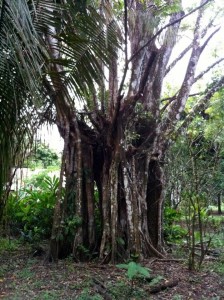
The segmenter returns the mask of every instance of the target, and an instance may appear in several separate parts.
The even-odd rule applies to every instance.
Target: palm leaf
[[[0,7],[0,127],[0,145],[1,149],[0,160],[0,196],[4,190],[8,178],[10,167],[14,165],[17,157],[24,157],[27,148],[32,141],[34,133],[40,122],[39,115],[43,118],[48,114],[54,115],[55,109],[52,103],[52,94],[57,90],[52,90],[50,78],[59,75],[65,87],[71,91],[77,98],[82,98],[90,92],[94,85],[102,80],[101,64],[108,64],[112,56],[116,55],[118,43],[116,32],[116,26],[112,18],[107,20],[98,14],[93,7],[88,7],[84,0],[81,8],[69,0],[65,3],[51,0],[0,0]],[[47,36],[55,41],[53,49],[57,55],[53,55],[46,42]],[[51,64],[59,65],[61,71],[56,74],[52,74]],[[5,204],[2,199],[0,206]]]
[[[31,102],[39,103],[41,70],[44,61],[40,46],[37,42],[38,36],[35,31],[26,1],[21,0],[1,1],[0,36],[0,112],[0,145],[1,149],[0,162],[0,196],[5,188],[5,184],[8,179],[10,172],[10,167],[16,163],[16,153],[24,153],[31,138],[30,128],[31,112],[34,112],[31,108]],[[4,200],[0,201],[0,214],[4,204]]]
[[[51,37],[56,39],[57,44],[53,45],[59,54],[58,57],[51,57],[51,62],[55,63],[61,66],[63,70],[61,74],[64,83],[69,86],[76,98],[83,98],[93,90],[96,83],[100,84],[103,78],[102,65],[108,65],[112,57],[116,56],[119,43],[117,36],[117,26],[112,18],[106,20],[100,15],[96,11],[93,7],[86,7],[85,13],[77,13],[76,7],[73,1],[68,1],[65,9],[61,11],[63,23],[60,21],[60,26],[58,26],[58,31]],[[56,18],[56,24],[58,21]]]

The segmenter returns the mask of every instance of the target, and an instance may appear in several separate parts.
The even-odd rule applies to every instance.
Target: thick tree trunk
[[[148,167],[148,173],[149,175],[147,189],[147,196],[148,218],[148,226],[151,239],[152,243],[157,250],[162,250],[162,218],[163,196],[163,175],[162,170],[157,160],[151,160]]]
[[[87,259],[82,252],[84,248],[88,250],[88,255],[94,255],[98,253],[100,260],[104,262],[114,262],[131,256],[138,257],[147,257],[154,255],[161,257],[162,244],[161,235],[161,217],[162,195],[163,181],[162,172],[158,162],[149,159],[149,155],[141,154],[130,156],[129,152],[126,153],[120,146],[115,150],[111,148],[98,145],[94,146],[95,150],[83,142],[82,147],[82,195],[81,201],[82,205],[80,215],[82,222],[81,238],[77,228],[73,252],[75,259]],[[68,192],[66,194],[71,193],[71,186],[67,185]],[[94,187],[98,198],[94,199]],[[79,242],[77,244],[77,234]],[[75,169],[70,166],[71,170]]]
[[[94,144],[87,143],[87,136],[83,136],[83,124],[78,121],[80,139],[77,143],[77,135],[70,129],[68,143],[64,153],[64,171],[66,176],[65,195],[62,203],[61,198],[57,203],[55,210],[54,240],[51,244],[52,256],[65,257],[73,248],[73,257],[78,260],[85,260],[97,255],[102,262],[115,262],[132,256],[141,258],[153,255],[162,257],[161,226],[161,214],[163,181],[161,168],[158,162],[151,159],[149,155],[142,152],[130,155],[129,149],[125,150],[118,141],[118,133],[113,140],[113,145],[108,148],[107,139],[101,139],[99,144],[96,139]],[[73,223],[73,228],[69,227],[73,219],[80,220],[80,224]],[[57,224],[65,224],[59,229]],[[62,239],[57,238],[61,233]],[[75,240],[72,242],[72,235]]]

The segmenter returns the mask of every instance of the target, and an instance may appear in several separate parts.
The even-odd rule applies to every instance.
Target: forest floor
[[[98,300],[103,299],[108,300],[117,299],[121,300],[148,299],[192,299],[211,299],[216,300],[224,299],[224,255],[223,250],[217,258],[207,256],[203,264],[201,272],[189,271],[185,260],[179,259],[175,260],[171,259],[164,260],[152,259],[142,262],[141,265],[150,269],[150,280],[137,278],[132,281],[128,280],[125,270],[112,265],[102,265],[95,263],[76,263],[71,259],[60,260],[58,264],[46,263],[44,255],[33,257],[33,249],[29,246],[20,244],[16,249],[12,248],[8,251],[2,251],[0,254],[0,298],[12,300],[19,299],[59,299]]]

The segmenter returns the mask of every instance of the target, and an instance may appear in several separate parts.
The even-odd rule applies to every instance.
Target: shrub
[[[174,223],[180,221],[181,217],[181,213],[177,210],[170,207],[165,207],[164,214],[164,237],[167,242],[177,242],[181,240],[187,234],[187,230],[183,228],[179,225],[178,225]]]
[[[37,176],[33,184],[28,184],[17,192],[13,192],[11,193],[7,202],[5,216],[8,222],[11,226],[13,231],[15,232],[15,230],[20,233],[23,238],[29,241],[33,240],[37,240],[41,238],[47,238],[50,236],[52,224],[53,215],[53,211],[56,199],[56,195],[59,183],[59,179],[56,177],[51,178],[46,175],[40,175],[41,179]]]

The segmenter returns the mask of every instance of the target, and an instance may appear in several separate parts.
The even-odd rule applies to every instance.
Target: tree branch
[[[129,63],[146,47],[150,45],[152,41],[154,41],[156,37],[160,35],[164,30],[171,26],[172,26],[186,18],[190,15],[196,11],[200,9],[206,5],[213,0],[206,0],[206,1],[188,13],[183,15],[177,19],[173,21],[170,22],[163,27],[151,38],[141,47],[128,59],[125,65],[122,79],[118,91],[118,95],[121,95],[121,92],[123,88],[125,79],[126,79]]]
[[[125,37],[125,50],[124,48],[125,56],[125,65],[127,65],[128,57],[128,52],[127,48],[128,40],[128,27],[127,12],[127,0],[124,0],[124,21]]]
[[[200,79],[213,68],[217,65],[224,60],[224,58],[221,58],[219,59],[211,65],[204,70],[197,76],[195,77],[194,82],[194,83],[198,81]]]
[[[180,114],[183,110],[185,106],[187,98],[188,98],[190,90],[192,86],[194,78],[196,67],[201,53],[201,49],[199,45],[200,31],[200,23],[202,16],[202,5],[199,10],[195,25],[193,42],[192,43],[192,51],[188,64],[185,77],[183,81],[182,85],[177,95],[176,100],[176,101],[172,103],[169,109],[167,117],[164,121],[162,127],[162,131],[167,130],[172,121],[180,119],[179,118]]]
[[[192,48],[193,42],[189,44],[180,54],[167,68],[165,72],[165,77],[177,63],[178,62],[183,58],[188,51]]]
[[[127,74],[129,62],[128,57],[127,45],[128,39],[128,28],[127,11],[127,0],[124,0],[124,19],[125,37],[125,50],[124,48],[125,56],[125,65],[123,74],[118,91],[118,97],[120,97],[124,84]]]
[[[123,98],[122,92],[124,84],[127,74],[129,62],[128,61],[128,51],[127,47],[128,39],[128,29],[127,10],[127,0],[124,0],[124,19],[125,37],[125,51],[124,49],[125,55],[125,66],[121,82],[120,81],[120,85],[118,89],[116,105],[115,106],[114,115],[112,121],[112,126],[113,126],[117,118],[119,110],[120,110],[121,102],[121,101]]]
[[[162,99],[161,102],[168,101],[170,101],[164,105],[160,110],[160,113],[163,114],[163,113],[166,109],[173,101],[177,99],[177,94],[176,94],[172,97],[170,97]],[[199,95],[202,93],[193,93],[195,94],[191,94],[187,97],[194,97]]]
[[[202,31],[201,36],[202,38],[206,36],[205,35],[207,34],[208,29],[212,27],[213,25],[213,23],[216,19],[218,15],[218,13],[215,14],[215,15],[205,27]]]
[[[77,114],[86,114],[93,126],[96,128],[97,132],[101,132],[101,129],[99,125],[95,120],[93,116],[94,112],[90,112],[86,106],[84,106],[85,113],[80,113],[80,112]],[[96,111],[95,114],[98,114],[98,111]]]
[[[200,48],[201,49],[201,53],[202,53],[204,49],[213,36],[219,31],[221,27],[218,27],[216,30],[211,33]]]
[[[208,89],[206,93],[198,102],[192,109],[190,113],[189,114],[178,128],[175,133],[179,133],[182,129],[187,128],[194,118],[196,114],[197,113],[206,109],[208,102],[214,94],[222,88],[224,87],[224,76],[222,76],[219,81],[215,83],[212,87]]]
[[[143,96],[143,92],[145,87],[145,85],[148,79],[149,70],[150,70],[157,56],[157,51],[153,51],[150,57],[146,67],[143,75],[140,82],[138,92],[134,95],[133,96],[128,98],[123,104],[121,111],[124,112],[126,107],[129,106],[129,111],[128,109],[129,114],[131,113],[137,101]]]
[[[152,51],[152,52],[147,64],[140,82],[139,85],[138,93],[141,94],[143,93],[146,83],[148,79],[149,72],[157,56],[158,52],[156,51]]]
[[[150,39],[141,47],[134,53],[128,61],[128,63],[134,59],[145,47],[149,46],[152,41],[158,36],[167,28],[174,25],[175,24],[181,21],[196,11],[200,9],[213,0],[206,0],[200,5],[188,13],[183,15],[177,19],[171,22],[170,22],[163,27]]]
[[[165,77],[177,63],[178,62],[182,59],[187,52],[192,48],[193,43],[191,42],[180,54],[167,68],[165,72]],[[214,18],[212,18],[205,28],[203,30],[201,34],[201,38],[205,37],[206,34],[208,30],[212,26],[214,21],[218,14],[216,14]]]

